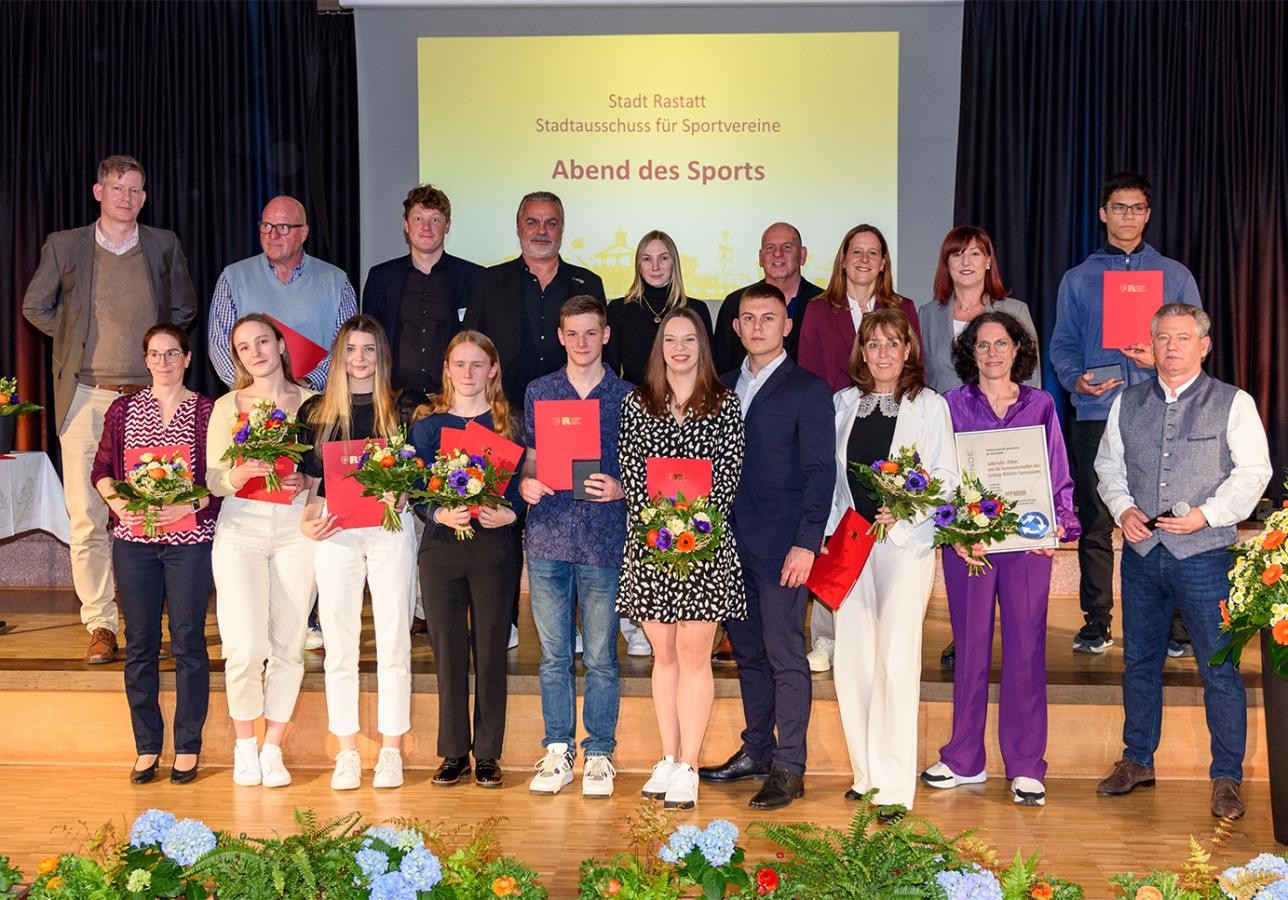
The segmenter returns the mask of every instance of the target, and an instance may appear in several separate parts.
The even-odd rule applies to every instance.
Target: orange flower
[[[688,511],[690,508],[690,503],[682,501],[674,503],[674,509],[678,511]]]
[[[1275,642],[1282,646],[1288,645],[1288,619],[1275,624],[1272,629],[1272,636]]]
[[[900,470],[899,463],[892,461],[884,461],[880,467],[882,472],[888,474],[897,474]]]
[[[1283,568],[1281,564],[1276,563],[1268,566],[1262,573],[1261,580],[1266,586],[1270,586],[1279,581],[1283,574]]]
[[[396,462],[396,458],[391,455],[382,458],[380,462],[381,467],[386,468],[390,468],[394,466]]]
[[[278,428],[282,426],[282,422],[280,420],[273,418],[269,418],[265,423],[265,427],[269,429]]]
[[[11,402],[11,394],[6,392],[0,392],[0,404],[7,404]]]
[[[606,892],[608,896],[615,896],[619,894],[622,886],[619,880],[615,878],[610,878],[607,883],[606,888]]]
[[[46,858],[41,861],[37,868],[37,874],[42,875],[52,872],[57,868],[59,861],[58,857],[52,856]]]
[[[1227,600],[1223,599],[1219,602],[1219,606],[1222,618],[1223,625],[1227,627],[1231,624],[1231,619],[1229,614]]]
[[[415,457],[414,462],[417,468],[425,468],[425,464],[424,460],[419,457]]]
[[[1284,543],[1286,535],[1284,531],[1276,529],[1267,535],[1263,541],[1262,548],[1266,550],[1273,550],[1279,547]]]
[[[1139,888],[1135,895],[1134,900],[1163,900],[1163,894],[1158,888],[1151,885],[1146,885]]]
[[[59,876],[55,876],[46,883],[46,887],[48,890],[55,891],[61,890],[64,886],[64,880]]]
[[[469,477],[482,481],[484,477],[483,472],[476,467],[469,467],[464,470]]]
[[[443,482],[441,478],[437,476],[432,476],[429,482],[429,488],[431,491],[435,491],[442,487]]]
[[[688,553],[693,551],[696,545],[696,541],[693,534],[688,532],[681,533],[676,541],[676,550],[683,553]]]
[[[492,890],[495,896],[502,897],[508,896],[515,892],[516,880],[511,876],[506,875],[496,878],[492,883]]]
[[[1031,898],[1035,900],[1051,900],[1054,894],[1052,886],[1047,881],[1041,881],[1034,884],[1031,888],[1029,893]]]
[[[651,547],[656,547],[659,531],[656,529],[651,529],[647,532],[646,539],[646,543]]]
[[[164,480],[167,474],[166,469],[159,467],[150,467],[147,471],[148,476],[157,481]]]

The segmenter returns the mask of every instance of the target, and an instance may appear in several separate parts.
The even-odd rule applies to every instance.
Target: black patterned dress
[[[681,424],[668,414],[660,418],[649,415],[642,407],[636,392],[630,393],[622,404],[619,456],[622,484],[629,512],[627,537],[616,606],[620,615],[639,621],[717,621],[746,618],[746,602],[740,564],[728,519],[741,476],[745,439],[739,399],[730,391],[716,414],[698,418],[690,416]],[[649,457],[708,458],[713,461],[713,485],[710,499],[726,519],[724,538],[713,560],[695,564],[687,579],[681,579],[645,561],[644,546],[634,536],[641,512],[647,506],[646,461]]]

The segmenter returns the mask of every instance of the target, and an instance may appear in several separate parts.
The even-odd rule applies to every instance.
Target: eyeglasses
[[[258,228],[261,233],[266,235],[275,230],[279,235],[284,236],[288,235],[292,229],[307,227],[305,223],[294,224],[286,223],[273,223],[261,220],[258,224]]]
[[[179,349],[171,349],[163,352],[153,351],[148,351],[145,355],[146,360],[150,363],[157,363],[164,359],[166,361],[172,363],[179,361],[184,356],[184,352]]]
[[[981,341],[975,344],[975,352],[979,355],[986,355],[991,350],[995,350],[1001,353],[1007,352],[1013,345],[1011,341],[1007,339],[1000,339],[991,343],[985,341]]]
[[[1108,209],[1113,215],[1121,217],[1126,216],[1129,212],[1135,216],[1142,216],[1148,212],[1149,208],[1148,204],[1144,203],[1127,204],[1121,203],[1112,203],[1108,205]]]

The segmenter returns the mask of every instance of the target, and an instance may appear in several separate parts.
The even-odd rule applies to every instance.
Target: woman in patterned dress
[[[617,605],[620,615],[641,621],[654,650],[652,689],[663,754],[641,792],[648,798],[665,800],[666,808],[691,809],[697,804],[697,762],[713,702],[714,689],[710,665],[710,650],[718,622],[746,616],[746,600],[733,534],[727,529],[714,559],[696,564],[684,580],[646,561],[644,547],[632,536],[642,510],[647,506],[647,458],[658,457],[711,459],[713,472],[710,500],[727,518],[740,481],[744,446],[743,424],[737,396],[717,379],[705,326],[693,310],[683,307],[670,311],[661,324],[651,352],[644,382],[623,402],[619,454],[623,486],[629,509],[628,531]]]

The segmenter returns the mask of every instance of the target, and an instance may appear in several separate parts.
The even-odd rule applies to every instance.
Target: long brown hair
[[[310,423],[315,430],[315,438],[319,443],[335,439],[338,431],[339,438],[346,441],[351,439],[352,411],[352,396],[345,364],[348,343],[354,333],[371,334],[376,343],[376,363],[373,390],[374,422],[375,436],[388,438],[397,433],[400,426],[395,397],[391,384],[391,355],[386,333],[378,321],[369,315],[358,314],[344,322],[338,332],[330,352],[328,379],[319,400],[311,410]]]
[[[634,258],[634,274],[633,281],[624,298],[624,302],[635,302],[641,304],[647,282],[643,279],[640,269],[640,260],[648,244],[655,240],[662,242],[671,256],[673,267],[667,297],[663,310],[663,314],[687,304],[688,300],[684,287],[678,250],[674,241],[668,234],[659,230],[653,230],[646,233],[639,241]]]
[[[894,402],[901,402],[904,396],[914,400],[925,387],[924,369],[921,360],[920,345],[905,313],[899,309],[878,309],[862,317],[849,363],[849,373],[852,383],[866,394],[875,389],[875,380],[870,371],[863,356],[864,345],[880,332],[899,340],[911,350],[898,379],[893,396]]]
[[[301,384],[293,373],[288,348],[284,341],[284,335],[274,319],[262,313],[249,313],[237,319],[229,333],[229,345],[235,372],[234,390],[240,390],[253,384],[253,377],[241,362],[234,340],[236,332],[243,324],[254,322],[261,324],[268,328],[282,346],[280,358],[283,373],[288,383]]]
[[[699,417],[713,415],[718,412],[730,391],[719,379],[714,366],[710,342],[704,323],[694,310],[686,306],[675,309],[665,315],[658,327],[647,364],[644,381],[635,391],[642,407],[648,414],[659,418],[668,414],[672,396],[666,377],[666,369],[663,351],[665,332],[668,322],[682,317],[691,323],[698,337],[698,358],[694,391],[683,406],[683,412]]]
[[[893,289],[892,264],[886,239],[877,227],[869,224],[860,224],[847,231],[837,250],[829,283],[825,289],[814,301],[826,302],[836,309],[848,309],[847,289],[844,263],[852,240],[862,232],[874,235],[880,246],[884,266],[878,276],[874,293],[874,310],[887,308],[898,309],[904,298]]]
[[[498,353],[492,341],[483,332],[466,330],[454,335],[444,353],[442,388],[439,394],[432,396],[417,408],[413,416],[413,421],[435,413],[449,412],[455,400],[453,385],[447,371],[451,354],[456,347],[464,343],[471,343],[483,350],[492,364],[498,367],[495,375],[489,379],[485,389],[485,398],[489,404],[494,430],[508,439],[515,439],[518,423],[511,414],[510,406],[503,392]]]
[[[1000,269],[991,239],[986,230],[979,226],[963,225],[955,227],[948,232],[941,245],[933,285],[933,295],[940,304],[947,304],[954,293],[954,287],[948,267],[948,260],[953,254],[963,252],[973,241],[988,259],[988,268],[985,273],[983,287],[986,297],[993,302],[1008,296],[1008,292],[1000,276]]]

